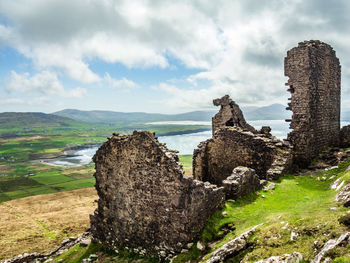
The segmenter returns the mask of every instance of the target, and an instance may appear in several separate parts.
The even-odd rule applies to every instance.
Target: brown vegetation
[[[69,237],[83,233],[89,226],[89,214],[93,212],[95,208],[94,200],[97,199],[95,188],[85,188],[67,192],[63,192],[29,197],[6,202],[0,204],[0,248],[0,259],[9,258],[21,253],[42,252],[47,252],[54,248],[63,240]]]

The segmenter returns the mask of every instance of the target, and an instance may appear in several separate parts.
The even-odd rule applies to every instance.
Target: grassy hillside
[[[178,255],[172,262],[195,262],[207,260],[213,251],[242,233],[256,225],[263,223],[258,230],[250,240],[250,247],[240,254],[225,262],[252,262],[274,256],[297,251],[303,254],[305,262],[309,262],[329,239],[338,237],[349,229],[337,221],[341,216],[349,212],[349,208],[344,207],[334,202],[336,192],[328,188],[332,182],[341,177],[346,181],[350,181],[350,171],[345,171],[350,162],[340,163],[339,168],[318,173],[306,172],[303,176],[289,175],[282,177],[276,184],[276,188],[267,192],[261,190],[241,200],[234,202],[228,200],[222,210],[213,215],[199,238],[206,246],[206,250],[202,252],[197,249],[195,244],[188,252]],[[93,189],[89,188],[83,190],[30,197],[6,202],[0,204],[0,233],[4,238],[0,239],[0,244],[4,249],[0,251],[0,259],[26,252],[39,251],[48,251],[68,237],[83,232],[89,225],[88,215],[94,210],[93,201],[97,196]],[[129,251],[120,249],[119,253],[104,248],[99,244],[92,243],[87,247],[77,245],[54,260],[66,262],[79,262],[93,254],[97,254],[100,262],[158,262],[154,259],[140,257]],[[333,262],[341,263],[350,262],[350,245],[344,245],[332,250],[328,255],[333,258]],[[290,240],[292,232],[299,233],[294,242]],[[316,240],[318,244],[317,248],[314,246]],[[326,178],[319,181],[320,176]],[[187,161],[188,157],[182,157]]]
[[[350,210],[334,202],[336,192],[328,188],[334,180],[341,177],[348,181],[350,177],[350,171],[345,171],[350,162],[343,163],[336,169],[316,174],[309,173],[303,176],[287,175],[276,182],[276,188],[268,192],[260,191],[236,202],[227,201],[223,209],[211,217],[200,237],[201,242],[206,244],[206,249],[203,253],[197,249],[195,244],[188,252],[178,255],[172,262],[204,262],[210,257],[211,253],[235,237],[257,225],[262,224],[251,239],[249,248],[224,262],[253,262],[273,256],[277,256],[297,251],[303,254],[305,262],[310,262],[329,239],[338,237],[348,230],[346,226],[339,223],[338,219]],[[99,244],[92,243],[87,247],[77,245],[62,255],[55,259],[64,262],[81,262],[83,258],[88,258],[91,253],[97,254],[100,262],[158,262],[154,259],[140,257],[130,251],[122,250],[118,253],[104,248]],[[338,247],[327,254],[335,262],[350,262],[350,244]],[[298,233],[296,239],[292,242],[291,237],[292,232]],[[316,178],[325,177],[323,181]],[[319,244],[315,248],[315,241]]]
[[[6,112],[4,113],[0,113],[0,126],[2,129],[7,128],[11,128],[22,127],[20,128],[29,127],[44,127],[51,126],[62,127],[83,125],[83,123],[72,119],[51,114],[47,114],[39,112]]]

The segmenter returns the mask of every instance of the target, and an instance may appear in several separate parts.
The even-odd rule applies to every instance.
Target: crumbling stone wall
[[[96,167],[96,189],[99,197],[97,209],[91,217],[91,232],[95,239],[113,246],[126,246],[134,249],[140,253],[159,255],[163,257],[180,251],[189,242],[197,236],[204,226],[208,218],[222,205],[224,198],[223,189],[209,183],[204,183],[185,176],[176,153],[167,149],[164,144],[159,143],[153,133],[136,131],[131,135],[121,136],[116,134],[101,146],[94,156],[94,160]]]
[[[257,132],[254,127],[253,127],[246,122],[242,112],[237,104],[227,95],[220,98],[213,100],[213,104],[216,106],[220,106],[220,110],[212,119],[212,134],[214,135],[216,131],[221,128],[228,127],[239,127],[243,129],[255,133]]]
[[[343,126],[340,131],[340,146],[346,148],[346,147],[350,147],[350,125],[345,125],[347,126]]]
[[[274,137],[266,137],[262,134],[255,134],[237,127],[227,127],[217,130],[212,138],[200,143],[198,147],[194,150],[193,159],[193,174],[195,179],[206,181],[222,186],[222,181],[231,175],[234,168],[238,166],[245,166],[255,170],[260,179],[276,179],[289,168],[289,161],[290,149],[287,143],[282,142]]]
[[[290,121],[290,128],[294,130],[287,136],[293,147],[294,163],[301,168],[307,166],[310,162],[320,151],[329,146],[339,145],[340,114],[340,88],[341,68],[337,57],[332,47],[325,43],[318,41],[307,41],[299,43],[299,46],[288,51],[285,61],[285,75],[289,77],[287,84],[291,93],[291,97],[288,109],[293,111],[292,119],[286,121]]]

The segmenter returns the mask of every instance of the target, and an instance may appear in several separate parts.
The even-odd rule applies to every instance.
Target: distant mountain
[[[215,111],[196,111],[180,114],[167,114],[149,113],[137,112],[127,113],[123,112],[103,111],[83,111],[71,109],[67,109],[57,112],[53,113],[53,114],[64,117],[70,118],[75,120],[87,122],[92,123],[141,123],[161,121],[183,121],[187,120],[192,121],[210,121],[212,116],[217,112]]]
[[[131,113],[108,111],[83,111],[72,109],[67,109],[53,113],[56,115],[73,119],[79,121],[94,123],[119,123],[123,124],[128,123],[141,123],[163,121],[211,121],[211,118],[218,112],[217,110],[209,111],[196,111],[180,114],[165,114],[151,113],[135,112]],[[290,118],[291,112],[284,109],[286,108],[281,104],[271,104],[273,105],[262,107],[243,107],[242,110],[246,119],[249,120],[275,120]]]
[[[281,104],[272,104],[272,105],[260,107],[246,107],[248,108],[243,107],[242,110],[246,119],[249,120],[279,120],[291,118],[292,112],[285,109],[287,107]]]
[[[5,112],[0,114],[0,129],[10,128],[14,128],[19,127],[24,128],[29,127],[27,128],[46,127],[50,126],[53,127],[64,127],[80,125],[82,124],[81,122],[64,117],[59,116],[51,114],[47,114],[38,112]]]

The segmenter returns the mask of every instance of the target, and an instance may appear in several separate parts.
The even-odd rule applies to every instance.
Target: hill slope
[[[108,111],[83,111],[72,109],[66,109],[52,114],[90,123],[141,123],[161,121],[211,121],[211,119],[217,112],[217,110],[209,111],[196,111],[180,114],[164,114],[154,113],[132,112],[132,113]],[[285,106],[281,104],[273,104],[269,106],[259,107],[243,107],[242,109],[246,119],[249,120],[279,120],[288,118],[291,115],[290,112],[285,110]]]
[[[83,111],[71,109],[66,109],[61,111],[53,113],[53,114],[64,117],[70,118],[75,120],[88,122],[91,123],[141,123],[161,121],[182,121],[186,120],[195,121],[209,121],[216,111],[198,111],[181,114],[171,115],[155,113],[151,113],[135,112],[130,113],[124,112],[102,111]]]
[[[46,126],[55,127],[64,127],[76,125],[82,125],[83,123],[69,118],[55,115],[51,114],[47,114],[38,112],[5,112],[0,114],[0,126],[2,129],[7,128],[17,128],[15,127],[27,128],[48,127]]]

